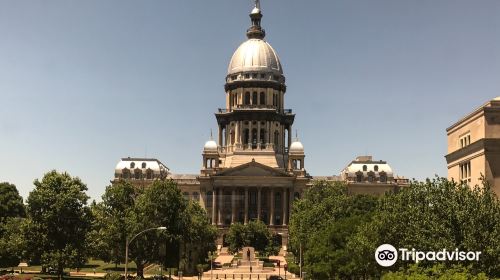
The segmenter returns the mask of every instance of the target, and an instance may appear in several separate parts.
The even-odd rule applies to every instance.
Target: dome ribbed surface
[[[263,72],[267,73],[271,72],[276,73],[283,74],[282,67],[278,55],[269,43],[261,39],[249,39],[239,46],[232,57],[228,69],[228,73],[229,75],[242,72]]]

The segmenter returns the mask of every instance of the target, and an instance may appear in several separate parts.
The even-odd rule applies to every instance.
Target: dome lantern
[[[250,39],[263,39],[265,36],[265,31],[261,26],[261,20],[263,15],[262,14],[260,8],[260,1],[256,0],[254,9],[251,11],[250,16],[252,24],[252,25],[247,31],[247,37]]]

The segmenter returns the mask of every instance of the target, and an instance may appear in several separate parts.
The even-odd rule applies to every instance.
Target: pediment
[[[253,162],[246,163],[233,168],[227,169],[217,174],[216,176],[246,176],[267,177],[288,177],[292,176],[287,173],[275,168],[264,165],[255,161],[251,161]]]

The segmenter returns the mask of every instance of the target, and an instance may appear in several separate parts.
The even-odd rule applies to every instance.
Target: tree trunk
[[[137,276],[141,276],[139,277],[144,278],[144,263],[142,262],[137,262],[136,264],[137,268],[137,272],[136,270]]]

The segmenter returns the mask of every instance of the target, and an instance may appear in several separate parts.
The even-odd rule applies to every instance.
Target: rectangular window
[[[459,165],[459,169],[460,175],[459,173],[460,179],[460,181],[464,183],[470,183],[471,181],[471,165],[470,161],[469,161]]]
[[[470,133],[468,133],[462,136],[460,136],[459,140],[460,148],[463,148],[469,145],[470,145],[471,141]]]

